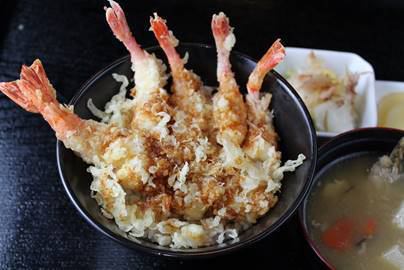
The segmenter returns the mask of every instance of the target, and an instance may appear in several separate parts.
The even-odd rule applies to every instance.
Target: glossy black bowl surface
[[[310,229],[308,218],[308,207],[311,197],[311,193],[316,187],[316,183],[321,180],[321,176],[332,167],[345,160],[360,155],[367,155],[367,154],[379,156],[390,153],[401,137],[404,137],[404,131],[400,130],[385,128],[364,128],[344,133],[335,137],[323,145],[319,150],[316,171],[314,179],[308,195],[304,200],[299,210],[299,217],[305,237],[312,249],[322,262],[330,269],[334,269],[331,263],[321,253],[321,251],[315,241],[311,238]]]
[[[299,153],[303,153],[306,157],[305,163],[293,173],[285,173],[282,190],[278,203],[270,212],[259,220],[257,224],[241,234],[238,241],[203,248],[191,249],[173,249],[159,246],[146,240],[138,239],[128,239],[127,235],[118,229],[114,222],[105,218],[101,213],[95,200],[90,197],[90,184],[93,178],[86,171],[87,165],[70,150],[66,149],[61,141],[57,142],[57,158],[60,176],[66,191],[72,202],[85,219],[94,227],[109,237],[129,247],[155,254],[181,258],[206,257],[226,253],[266,237],[278,228],[293,214],[308,191],[314,171],[317,153],[316,134],[308,112],[299,96],[286,81],[276,72],[272,72],[264,79],[263,90],[270,91],[273,95],[271,108],[274,114],[274,123],[280,138],[280,147],[283,154],[283,160],[296,159]],[[69,104],[74,105],[75,113],[85,119],[96,119],[86,107],[87,99],[92,98],[95,105],[101,109],[118,91],[121,85],[112,78],[111,73],[123,74],[131,78],[133,77],[129,56],[118,60],[102,70],[86,83]],[[206,85],[217,86],[216,75],[216,52],[214,47],[198,44],[181,44],[178,49],[182,56],[187,51],[190,57],[187,66],[201,76]],[[239,85],[246,85],[248,76],[257,63],[250,58],[240,53],[231,53],[231,62]],[[165,57],[159,47],[148,49],[165,62]]]

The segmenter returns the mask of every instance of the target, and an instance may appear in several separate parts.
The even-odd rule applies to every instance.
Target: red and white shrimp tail
[[[32,102],[26,98],[18,86],[17,81],[12,81],[14,82],[1,82],[0,85],[0,91],[10,98],[12,100],[21,107],[27,111],[35,113],[39,112]]]
[[[221,11],[218,15],[214,14],[212,18],[211,26],[217,50],[218,56],[218,64],[217,75],[219,80],[231,72],[231,66],[229,58],[230,52],[235,43],[235,38],[233,32],[233,30],[230,25],[228,17]]]
[[[20,79],[12,82],[4,82],[0,83],[0,91],[6,95],[16,103],[26,110],[35,113],[40,113],[56,132],[59,139],[64,139],[69,131],[73,132],[80,127],[82,120],[68,109],[60,105],[56,99],[56,92],[50,83],[40,60],[36,59],[30,67],[23,65],[21,72]]]
[[[106,19],[110,27],[117,39],[121,41],[130,53],[131,54],[132,62],[138,61],[144,59],[147,54],[140,46],[137,42],[132,33],[129,27],[123,10],[119,4],[115,1],[109,0],[111,7],[107,8],[105,6],[106,15]]]
[[[55,99],[55,92],[48,80],[41,62],[37,58],[30,67],[23,65],[21,71],[20,80],[9,82],[4,82],[0,83],[0,91],[2,92],[27,111],[36,113],[40,112],[45,102],[53,102]]]
[[[285,56],[285,49],[281,43],[279,38],[272,45],[261,59],[260,59],[252,73],[250,74],[247,85],[247,89],[250,94],[256,97],[258,97],[259,92],[262,86],[263,80],[267,73],[271,70],[283,60]]]
[[[164,51],[168,59],[171,68],[174,72],[183,70],[184,64],[181,58],[177,52],[175,48],[178,44],[178,41],[172,33],[168,28],[165,20],[157,15],[157,13],[154,13],[154,17],[150,17],[151,30],[152,30],[154,34],[160,45]]]

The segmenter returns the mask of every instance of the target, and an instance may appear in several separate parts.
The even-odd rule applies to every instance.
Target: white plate
[[[357,93],[357,97],[355,103],[355,108],[359,115],[358,123],[358,127],[373,127],[377,125],[377,111],[375,95],[375,81],[374,70],[370,64],[357,54],[346,52],[330,51],[326,50],[302,48],[286,47],[286,56],[283,62],[277,66],[276,70],[283,75],[290,70],[295,70],[303,67],[307,65],[307,57],[309,53],[313,51],[323,62],[326,67],[334,71],[339,76],[345,75],[347,70],[353,73],[358,73],[362,74],[355,89]],[[337,135],[335,132],[331,132],[317,131],[317,136],[330,137]]]

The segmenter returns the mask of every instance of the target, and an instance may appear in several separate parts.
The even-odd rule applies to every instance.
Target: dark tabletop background
[[[297,218],[293,218],[271,237],[253,246],[231,255],[203,261],[180,261],[150,256],[130,250],[114,242],[92,229],[71,205],[58,178],[55,157],[55,136],[49,127],[39,116],[24,112],[0,93],[0,269],[62,268],[113,269],[165,269],[233,267],[244,264],[265,269],[312,269],[321,267],[313,264],[312,255],[300,233]],[[192,1],[150,0],[120,2],[128,15],[128,19],[138,39],[145,47],[157,44],[148,30],[148,19],[154,10],[168,20],[169,25],[181,41],[213,43],[210,31],[210,21],[212,12],[225,11],[236,28],[237,43],[235,49],[258,58],[277,37],[281,37],[285,45],[357,52],[375,66],[376,78],[388,80],[404,80],[404,43],[404,2],[399,0],[379,1],[320,1],[316,2],[283,0],[218,0]],[[122,45],[114,39],[104,19],[103,7],[107,1],[96,0],[80,1],[4,1],[0,2],[0,82],[17,79],[21,64],[30,64],[36,58],[40,58],[43,62],[48,75],[63,100],[69,100],[86,80],[107,64],[127,53]]]

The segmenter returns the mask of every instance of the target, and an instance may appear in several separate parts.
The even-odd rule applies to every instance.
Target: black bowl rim
[[[176,250],[161,250],[157,248],[147,247],[118,235],[111,231],[102,224],[94,220],[84,207],[83,207],[74,193],[69,183],[64,177],[62,170],[61,157],[61,148],[63,144],[59,139],[56,143],[56,149],[57,163],[59,175],[64,188],[70,200],[83,218],[97,230],[109,238],[127,247],[147,253],[157,255],[162,255],[168,257],[182,259],[208,258],[229,253],[250,245],[259,241],[266,237],[275,231],[293,215],[308,193],[312,183],[317,161],[317,147],[316,132],[310,115],[303,101],[293,87],[277,72],[273,70],[271,72],[275,78],[285,84],[288,89],[297,101],[304,113],[309,124],[309,131],[311,136],[312,148],[312,156],[310,157],[312,161],[307,178],[302,190],[294,201],[291,207],[287,210],[285,214],[265,230],[259,234],[253,236],[249,239],[235,243],[209,251],[197,251],[193,252],[188,249],[184,252]],[[81,86],[79,90],[67,104],[74,105],[88,89],[89,86],[100,77],[109,72],[111,68],[124,62],[131,58],[127,55],[116,60],[102,69],[94,75]],[[200,43],[183,42],[179,45],[212,49],[214,46]],[[257,61],[248,55],[233,50],[231,53],[247,59],[257,63]],[[157,45],[146,48],[144,50],[151,51],[161,48]]]
[[[342,133],[338,134],[337,136],[333,137],[319,148],[318,154],[318,158],[317,162],[322,159],[322,156],[329,151],[333,149],[337,145],[339,141],[343,141],[346,137],[351,136],[356,136],[356,139],[359,139],[365,136],[369,133],[382,132],[388,133],[391,132],[400,132],[404,134],[404,130],[386,127],[368,127],[364,128],[359,128],[355,129]],[[312,180],[310,188],[307,195],[300,206],[298,212],[300,227],[303,232],[304,237],[307,242],[318,258],[330,269],[336,269],[328,259],[322,254],[320,249],[314,240],[310,235],[308,227],[305,221],[308,212],[307,207],[304,206],[309,198],[309,196],[313,189],[315,182],[316,174]],[[318,173],[316,167],[316,173]]]

